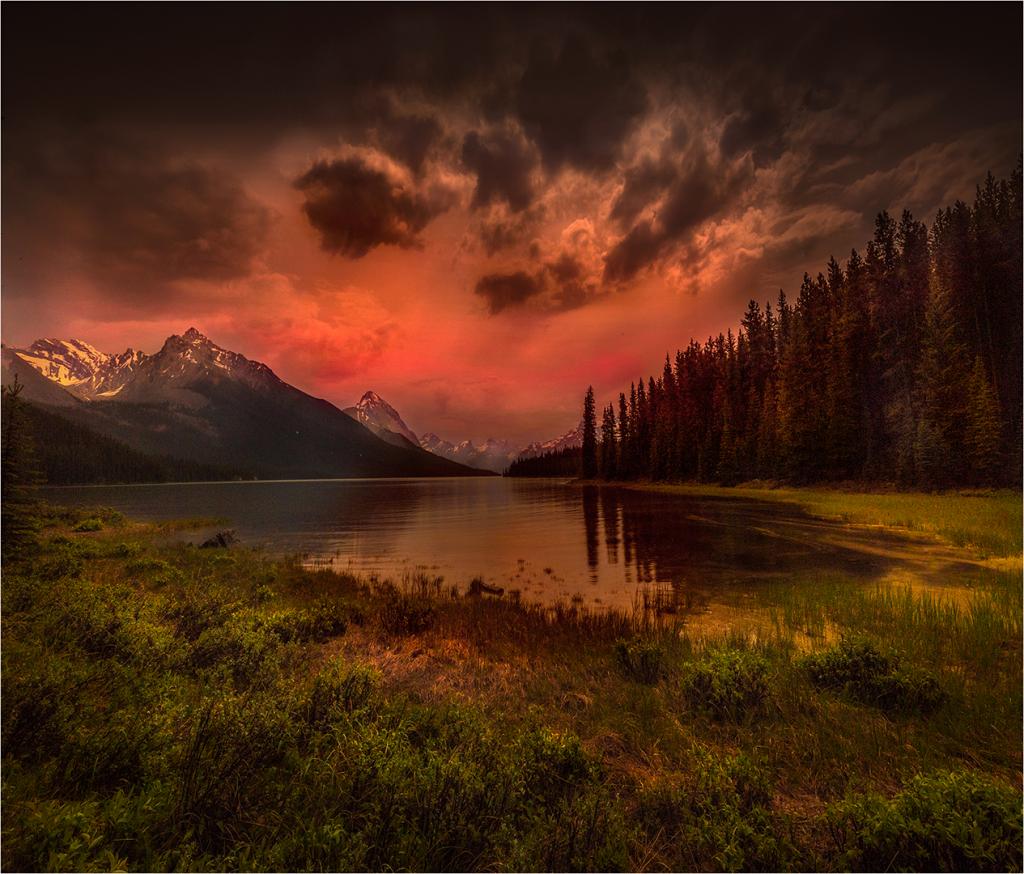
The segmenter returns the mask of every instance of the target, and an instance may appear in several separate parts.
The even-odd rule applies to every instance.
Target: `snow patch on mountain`
[[[420,445],[420,440],[404,421],[398,412],[375,392],[371,390],[366,392],[354,407],[348,407],[343,411],[375,433],[386,432],[400,435],[406,439],[414,446]]]
[[[582,446],[583,430],[584,424],[582,418],[577,426],[559,437],[543,442],[533,442],[523,449],[516,457],[524,459],[540,456],[550,452],[555,452],[570,448],[576,448]]]
[[[151,355],[130,348],[118,354],[105,353],[78,339],[64,340],[49,338],[37,340],[26,349],[11,350],[18,358],[79,399],[88,401],[129,400],[138,402],[175,401],[193,405],[195,400],[188,391],[188,386],[207,379],[232,379],[242,381],[253,387],[265,386],[281,382],[267,366],[216,345],[193,327],[183,334],[169,336],[158,353]]]

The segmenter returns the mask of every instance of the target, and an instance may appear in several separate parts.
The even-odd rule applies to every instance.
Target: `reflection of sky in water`
[[[723,586],[735,587],[794,569],[842,570],[878,576],[891,561],[827,540],[831,525],[810,519],[789,506],[741,500],[681,497],[652,492],[566,485],[557,481],[482,479],[341,480],[90,487],[43,490],[54,503],[109,505],[136,519],[157,520],[196,516],[227,517],[244,543],[327,561],[336,569],[396,578],[423,568],[464,589],[474,575],[509,589],[520,589],[525,598],[548,601],[579,596],[586,602],[630,606],[641,589],[657,586],[707,593]]]

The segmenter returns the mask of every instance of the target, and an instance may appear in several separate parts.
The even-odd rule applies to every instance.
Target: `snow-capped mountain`
[[[12,354],[79,399],[89,401],[112,399],[152,402],[158,400],[174,401],[188,405],[195,404],[195,394],[188,391],[188,384],[205,377],[216,380],[228,378],[256,386],[281,382],[267,366],[216,345],[193,327],[183,334],[170,336],[158,352],[151,355],[128,348],[125,352],[117,354],[103,353],[83,340],[40,339],[24,350],[12,350]]]
[[[578,425],[573,429],[557,438],[542,442],[531,443],[518,454],[518,458],[533,458],[551,452],[582,446],[583,428],[583,420],[581,419]]]
[[[414,446],[420,445],[420,441],[414,432],[410,429],[396,410],[375,392],[371,390],[366,392],[355,406],[346,408],[344,412],[380,436],[390,433],[402,436]]]
[[[65,340],[48,338],[37,340],[25,350],[15,350],[13,354],[51,381],[56,383],[78,398],[86,400],[102,397],[112,397],[119,393],[132,376],[136,368],[147,356],[130,348],[123,353],[115,355],[101,352],[86,342],[77,339]]]
[[[475,444],[468,440],[455,444],[440,438],[435,434],[429,433],[420,438],[420,444],[424,449],[451,460],[474,467],[498,472],[502,472],[518,454],[518,450],[511,446],[507,441],[489,438],[483,444]]]
[[[444,439],[431,431],[417,438],[396,409],[373,391],[367,391],[356,406],[345,408],[346,413],[363,424],[383,439],[395,440],[402,438],[432,453],[460,464],[501,473],[517,458],[527,458],[562,449],[582,445],[582,420],[576,428],[557,438],[542,442],[534,442],[523,448],[517,447],[505,440],[490,438],[479,444],[466,440],[456,443]]]
[[[3,348],[3,381],[19,376],[26,399],[140,451],[253,471],[259,476],[373,476],[470,475],[470,469],[422,450],[415,439],[384,440],[329,402],[311,396],[280,380],[268,366],[215,344],[194,328],[168,338],[159,351],[151,355],[129,349],[117,355],[101,352],[82,340],[40,340],[25,349]]]

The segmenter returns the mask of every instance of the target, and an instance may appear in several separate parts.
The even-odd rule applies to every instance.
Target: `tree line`
[[[940,211],[930,229],[906,210],[898,220],[882,211],[863,255],[854,249],[843,265],[833,257],[822,274],[805,276],[795,302],[780,291],[774,306],[750,301],[738,330],[690,344],[666,360],[661,374],[633,384],[598,416],[592,388],[585,397],[581,472],[585,478],[693,480],[730,484],[759,478],[797,483],[860,480],[930,488],[1019,484],[1021,475],[1022,225],[1021,165],[1008,179],[998,181],[989,175],[970,206],[961,202]]]

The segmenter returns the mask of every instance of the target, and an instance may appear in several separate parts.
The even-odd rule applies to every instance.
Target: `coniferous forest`
[[[605,479],[693,480],[729,484],[758,479],[803,483],[837,481],[892,482],[912,488],[1009,485],[1020,481],[1022,307],[1021,166],[1006,181],[988,177],[971,206],[961,201],[939,212],[930,229],[906,210],[898,220],[884,211],[876,217],[873,240],[842,263],[832,257],[822,274],[805,276],[795,301],[780,291],[776,304],[750,301],[739,330],[688,345],[666,361],[661,375],[637,382],[598,415],[588,391],[581,469]],[[529,474],[529,461],[510,473]]]

